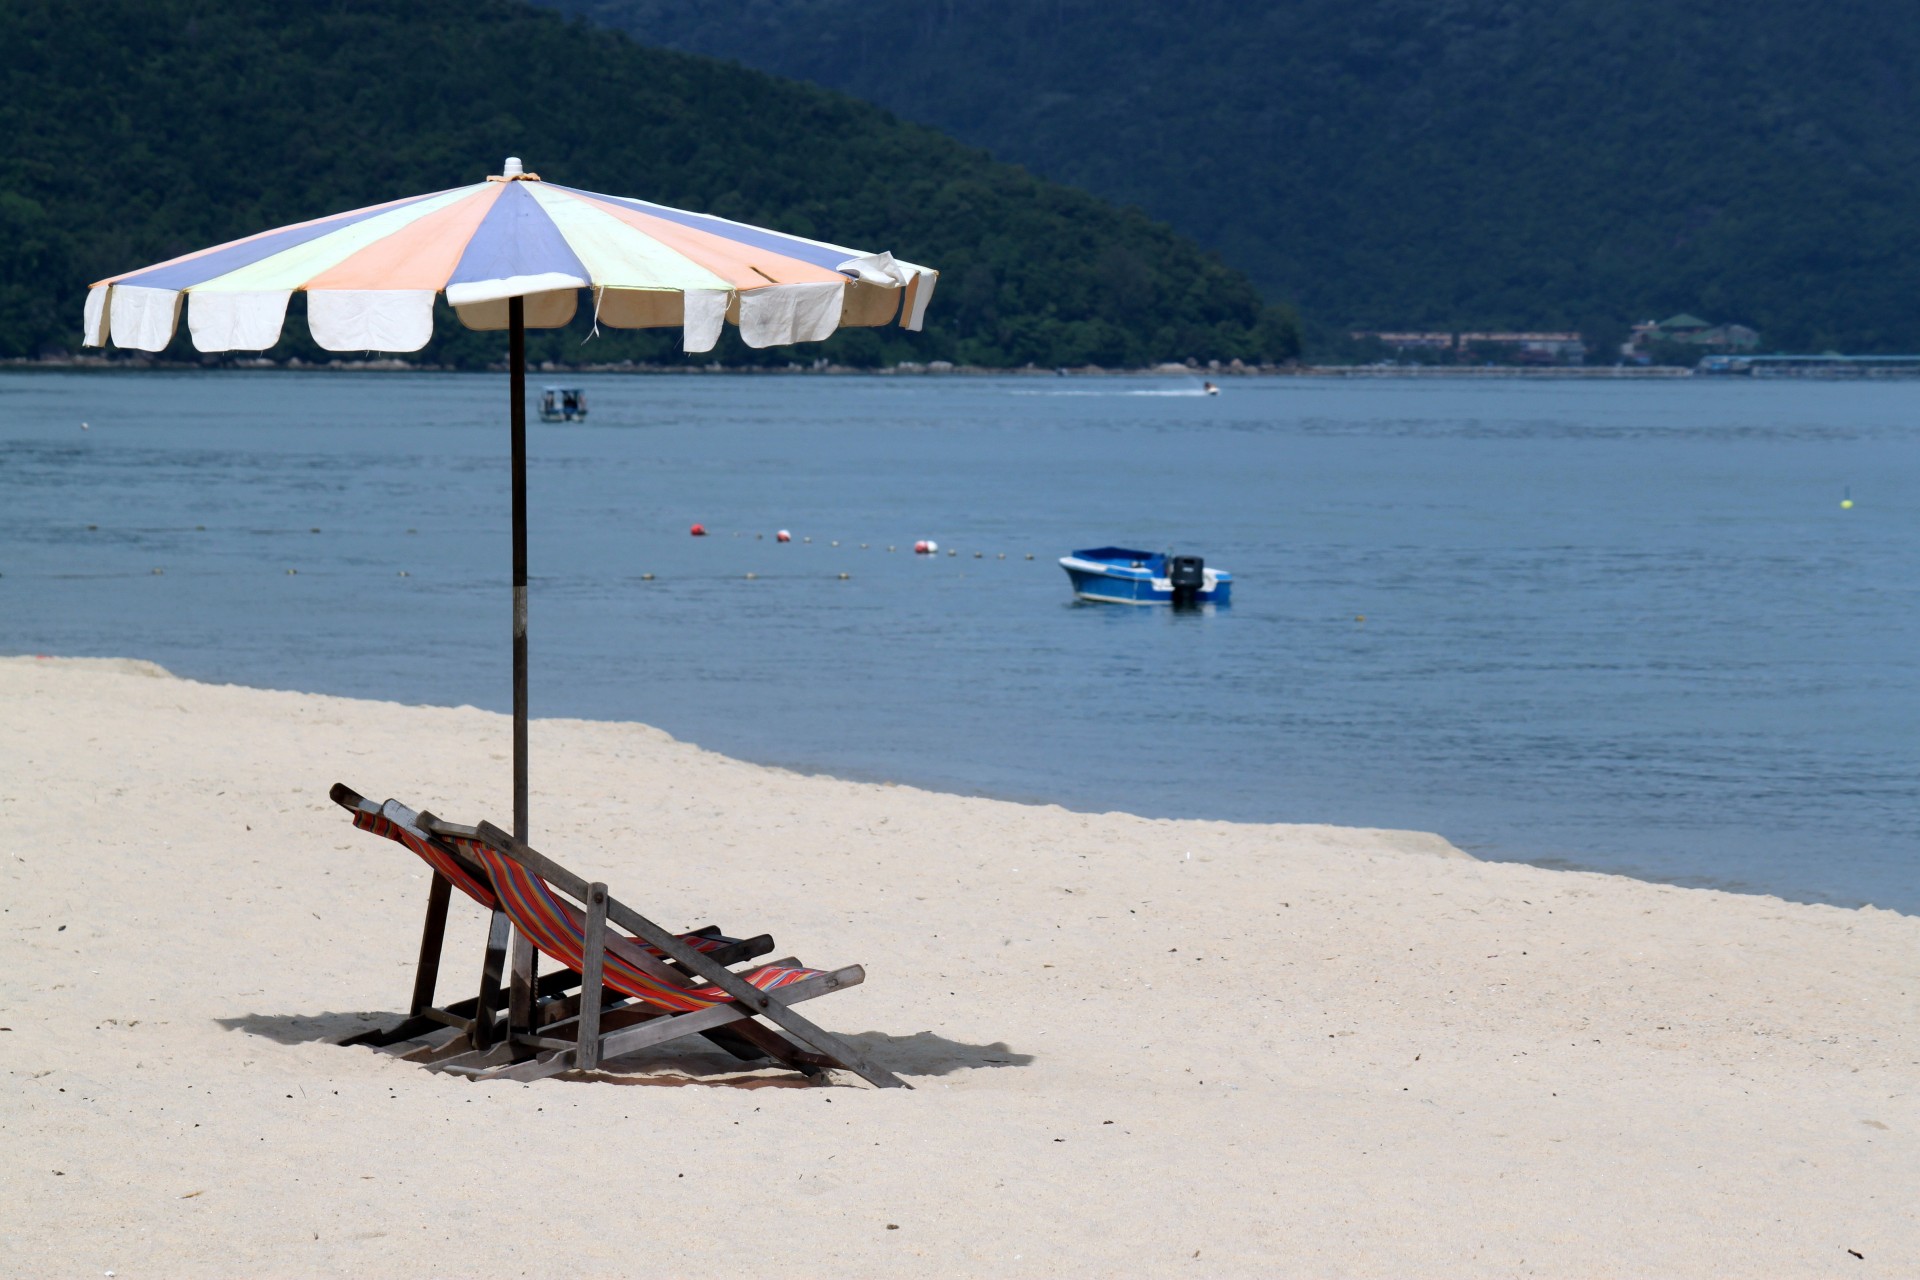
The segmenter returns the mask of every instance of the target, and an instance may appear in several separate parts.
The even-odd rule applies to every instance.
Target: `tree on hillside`
[[[1920,351],[1912,211],[1920,205],[1920,6],[1841,0],[1813,7],[1784,0],[1448,0],[1181,0],[967,0],[542,0],[636,32],[647,41],[728,57],[858,95],[1053,178],[1145,210],[1215,250],[1274,298],[1295,301],[1332,334],[1351,328],[1568,329],[1587,316],[1613,323],[1689,309],[1762,329],[1776,346]]]
[[[14,0],[0,8],[0,130],[10,141],[0,153],[0,354],[16,356],[76,347],[84,288],[92,280],[273,226],[478,179],[511,153],[569,186],[640,196],[832,241],[883,248],[943,269],[961,304],[943,291],[921,336],[892,329],[845,332],[821,348],[751,352],[729,331],[726,362],[829,358],[868,365],[904,359],[1052,365],[1097,351],[1110,363],[1140,364],[1164,358],[1285,359],[1297,349],[1297,329],[1267,312],[1246,278],[1147,216],[1047,182],[853,99],[698,56],[644,49],[625,36],[503,0],[95,0],[83,13],[54,0]],[[605,330],[584,350],[587,316],[576,331],[535,337],[534,359],[680,359],[677,334]],[[499,359],[500,336],[470,334],[442,324],[426,357],[465,365]],[[1139,270],[1133,287],[1156,305],[1115,313],[1114,253]]]

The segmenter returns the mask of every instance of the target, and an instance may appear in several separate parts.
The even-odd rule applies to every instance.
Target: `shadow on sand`
[[[817,1087],[781,1067],[747,1068],[735,1058],[692,1037],[611,1061],[591,1075],[569,1075],[564,1079],[662,1087],[693,1086],[744,1088]],[[847,1034],[842,1037],[879,1064],[908,1077],[939,1077],[967,1070],[1027,1066],[1035,1056],[1012,1051],[1004,1042],[982,1045],[963,1043],[925,1030],[908,1036],[871,1031]],[[313,1014],[251,1014],[215,1020],[226,1029],[259,1036],[287,1045],[334,1041],[400,1020],[391,1012],[325,1012]],[[451,1040],[452,1032],[442,1032],[439,1038]]]

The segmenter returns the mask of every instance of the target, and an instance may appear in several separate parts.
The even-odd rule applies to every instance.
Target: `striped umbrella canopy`
[[[842,326],[920,328],[938,273],[882,253],[837,246],[635,199],[597,194],[542,181],[510,157],[501,174],[476,184],[402,199],[264,232],[100,281],[87,293],[85,343],[158,352],[173,339],[184,299],[192,343],[203,352],[263,350],[279,340],[291,292],[306,291],[309,330],[318,346],[339,352],[418,351],[431,337],[435,294],[443,293],[466,328],[498,331],[511,327],[509,299],[522,298],[525,327],[558,328],[572,322],[585,290],[597,324],[623,328],[681,327],[687,353],[711,351],[727,321],[752,348],[824,339]]]
[[[514,690],[514,822],[516,838],[527,841],[527,555],[525,485],[525,328],[563,328],[586,299],[596,323],[623,328],[681,327],[686,352],[711,351],[727,321],[755,348],[824,339],[843,326],[920,328],[938,272],[879,253],[830,244],[635,199],[597,194],[542,181],[509,157],[501,173],[475,184],[402,199],[271,230],[103,280],[90,287],[84,314],[86,343],[158,352],[175,336],[184,299],[192,344],[204,352],[263,350],[279,339],[292,292],[306,291],[309,330],[319,346],[333,351],[418,351],[431,337],[436,294],[443,294],[463,325],[509,334]],[[515,981],[523,986],[531,951],[516,951]]]

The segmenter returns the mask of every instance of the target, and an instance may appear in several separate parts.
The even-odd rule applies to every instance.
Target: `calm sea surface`
[[[1572,865],[1828,902],[1920,908],[1920,383],[1232,381],[1216,399],[1176,380],[590,376],[591,424],[531,427],[534,714],[641,720],[708,747],[761,762],[1095,810],[1435,829],[1479,856]],[[509,707],[505,377],[231,373],[0,375],[0,652],[143,656],[188,677],[409,701]],[[1199,552],[1237,576],[1233,608],[1200,614],[1072,604],[1059,554],[1107,542]],[[924,536],[959,556],[909,554]]]

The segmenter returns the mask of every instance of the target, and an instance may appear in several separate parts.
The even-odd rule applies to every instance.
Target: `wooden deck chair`
[[[351,813],[355,826],[396,841],[423,859],[433,869],[413,994],[407,1018],[392,1026],[377,1028],[342,1039],[341,1045],[389,1046],[410,1040],[442,1027],[458,1028],[472,1049],[488,1049],[499,1037],[501,984],[510,934],[510,920],[499,905],[486,871],[469,853],[421,828],[418,813],[391,799],[378,805],[343,784],[334,784],[329,797]],[[450,895],[455,886],[491,915],[478,995],[441,1008],[434,1005]],[[579,972],[563,970],[538,978],[534,992],[532,1026],[572,1015],[578,1000],[566,994],[579,986]],[[679,937],[685,944],[730,964],[768,953],[774,946],[767,934],[746,940],[731,938],[710,926]],[[760,1057],[737,1039],[721,1039],[723,1046],[745,1057]]]
[[[471,855],[485,868],[502,908],[540,953],[583,976],[577,1015],[531,1033],[512,1027],[505,1050],[471,1053],[435,1064],[438,1068],[489,1079],[533,1080],[571,1070],[590,1071],[611,1058],[689,1035],[723,1031],[744,1038],[768,1056],[813,1077],[830,1067],[851,1071],[877,1087],[911,1087],[793,1010],[793,1005],[863,982],[864,970],[858,965],[827,972],[784,961],[735,973],[718,954],[700,951],[608,895],[605,884],[586,882],[488,822],[466,829],[421,813],[420,827]],[[631,940],[609,930],[609,923],[633,934]],[[611,991],[621,999],[609,1005],[604,996]]]

